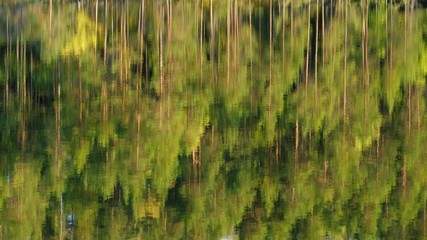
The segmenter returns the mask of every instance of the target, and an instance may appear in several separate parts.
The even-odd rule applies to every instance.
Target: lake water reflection
[[[427,119],[426,96],[427,64],[427,10],[412,5],[337,1],[319,1],[318,5],[309,1],[193,0],[161,1],[139,0],[117,1],[86,1],[78,5],[73,1],[7,1],[0,4],[0,239],[349,239],[427,239],[427,160]]]

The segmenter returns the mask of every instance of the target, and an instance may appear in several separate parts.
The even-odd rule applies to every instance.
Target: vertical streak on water
[[[167,0],[166,13],[167,18],[166,27],[166,42],[165,46],[166,46],[165,60],[166,82],[168,85],[166,86],[167,94],[167,116],[168,120],[170,118],[171,102],[170,100],[171,98],[170,84],[171,80],[171,62],[172,56],[171,47],[172,33],[171,35],[172,20],[171,15],[172,9],[171,11],[172,3],[168,0]]]
[[[61,195],[63,195],[61,192],[60,201],[60,232],[59,239],[63,239],[62,234],[63,236],[63,196]]]
[[[366,24],[366,57],[369,52],[369,14],[369,5],[367,5],[366,12],[367,17]],[[367,82],[369,86],[370,80],[370,73],[369,75],[370,70],[369,65],[369,61],[367,61],[366,69],[367,75]]]
[[[231,25],[230,20],[231,22],[230,17],[230,0],[227,0],[227,92],[229,87],[230,71],[230,23]]]
[[[5,93],[5,107],[7,110],[8,105],[9,85],[9,60],[10,50],[9,31],[9,16],[6,12],[6,58],[5,62],[6,74]]]
[[[117,30],[119,35],[119,71],[120,87],[123,88],[124,80],[123,71],[124,67],[123,64],[124,66],[123,60],[124,62],[124,47],[123,49],[124,43],[124,14],[125,16],[124,12],[123,1],[121,1],[120,6],[120,18],[119,23],[120,21],[120,26]]]
[[[200,54],[200,85],[203,80],[203,23],[204,13],[203,15],[204,9],[204,1],[201,1],[200,19]]]
[[[234,49],[233,56],[233,62],[232,66],[234,67],[234,72],[239,72],[236,70],[240,68],[240,42],[242,37],[240,34],[239,26],[240,22],[240,16],[239,14],[240,8],[238,4],[238,0],[234,1],[233,13],[232,17],[233,21],[232,32],[234,46],[233,51]]]
[[[164,12],[163,7],[163,3],[161,2],[159,7],[158,5],[158,10],[157,14],[161,17],[158,20],[158,29],[157,29],[159,36],[158,35],[159,47],[159,78],[160,86],[159,95],[160,93],[159,115],[160,119],[159,120],[159,125],[160,129],[162,128],[163,124],[163,101],[164,103],[163,96],[164,81],[163,70],[163,20],[163,16]]]
[[[325,64],[325,0],[322,0],[322,39],[322,69],[324,68]]]
[[[407,59],[407,39],[408,27],[410,32],[410,26],[408,26],[410,19],[409,20],[408,11],[409,11],[406,3],[405,6],[405,12],[404,31],[404,61],[408,60]],[[411,86],[411,81],[408,81],[408,107],[408,125],[409,135],[411,132],[411,120],[412,122],[411,115],[411,105],[412,107],[411,100],[412,91]]]
[[[19,36],[16,36],[16,65],[18,70],[17,71],[16,83],[17,85],[17,92],[19,93],[20,88],[19,79],[20,76],[19,65],[20,67],[19,62],[19,51],[20,53],[19,48],[20,50],[19,45]]]
[[[318,76],[318,45],[319,27],[319,0],[316,0],[316,20],[315,45],[315,59],[314,63],[315,71],[315,102],[317,106],[317,94]]]
[[[282,9],[283,7],[282,14],[282,67],[283,75],[284,77],[285,61],[285,39],[286,21],[286,15],[287,9],[286,5],[285,0],[283,0],[282,3]]]
[[[164,83],[163,74],[163,5],[161,2],[158,12],[159,17],[160,15],[158,26],[158,31],[157,29],[159,36],[159,68],[160,86],[160,95],[162,98],[163,92]]]
[[[308,6],[308,10],[307,25],[307,36],[306,55],[306,61],[305,68],[306,66],[305,73],[305,107],[306,109],[307,101],[307,90],[308,86],[309,70],[309,61],[310,43],[310,22],[311,8],[311,4],[309,0]]]
[[[52,0],[49,0],[49,30],[51,30],[52,24]]]
[[[268,113],[268,117],[270,120],[271,109],[272,89],[272,74],[273,54],[273,17],[272,0],[270,0],[269,7],[269,65],[269,94]]]
[[[108,26],[108,0],[104,0],[104,33],[104,66],[106,65],[107,49],[107,44]]]
[[[143,30],[142,32],[143,26],[143,0],[140,0],[139,6],[138,9],[138,32],[137,37],[138,37],[137,41],[138,51],[137,65],[137,81],[136,85],[137,95],[139,97],[142,84],[143,76],[142,78],[143,62],[144,61],[143,54]]]
[[[95,9],[96,7],[95,14],[95,35],[97,39],[98,27],[98,1],[100,0],[96,0],[95,5],[96,5]],[[99,41],[95,41],[95,55],[96,57],[97,49],[97,42]]]
[[[346,121],[347,101],[347,55],[348,33],[348,19],[347,14],[348,16],[347,8],[347,4],[345,4],[345,14],[344,18],[345,18],[344,22],[345,26],[344,41],[344,89],[343,104],[343,108],[344,122]]]
[[[250,90],[251,94],[250,101],[250,107],[252,111],[253,101],[253,63],[253,59],[252,34],[252,0],[249,0],[249,27],[250,31],[249,38],[249,48],[251,52],[250,53]]]
[[[23,102],[24,112],[26,108],[27,91],[26,84],[26,50],[27,52],[26,45],[26,41],[25,37],[23,37],[22,46],[23,49],[22,54],[22,61],[23,83]]]
[[[130,57],[130,49],[129,34],[130,36],[129,27],[129,3],[127,0],[125,3],[126,10],[125,15],[125,57],[126,55],[125,62],[125,80],[126,84],[129,84],[130,73],[129,71],[131,66]]]
[[[214,51],[215,35],[214,37],[215,32],[214,30],[213,4],[212,0],[210,0],[210,4],[209,8],[210,14],[210,35],[209,39],[210,43],[210,81],[212,82],[214,78],[214,64],[215,62]]]

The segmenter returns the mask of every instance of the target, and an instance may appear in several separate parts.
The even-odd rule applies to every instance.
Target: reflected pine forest
[[[0,4],[0,239],[427,239],[427,13],[425,1],[345,0],[81,0],[3,0]]]

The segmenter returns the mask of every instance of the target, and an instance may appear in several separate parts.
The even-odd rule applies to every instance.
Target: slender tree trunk
[[[20,91],[17,92],[20,96],[22,100],[22,107],[21,136],[22,150],[26,150],[26,119],[27,114],[26,105],[26,75],[25,77],[26,72],[25,67],[26,67],[25,62],[25,53],[26,49],[25,44],[25,39],[22,34],[21,37],[21,41],[19,46],[20,50],[19,64],[20,78],[18,81],[22,81],[22,87]]]
[[[60,210],[59,219],[59,239],[63,239],[63,222],[65,218],[64,219],[63,212],[63,199],[62,194],[61,192],[60,201],[60,207],[59,212]]]
[[[389,50],[390,45],[389,43],[388,34],[389,30],[388,17],[388,0],[386,2],[386,12],[385,25],[386,31],[385,31],[386,49],[386,60],[387,72],[386,70],[387,76],[386,80],[387,78],[389,81],[390,73],[390,67]]]
[[[121,7],[120,22],[119,20],[120,25],[120,29],[118,30],[120,35],[119,38],[119,66],[120,86],[123,87],[124,76],[123,75],[123,65],[124,65],[123,61],[123,56],[124,52],[123,48],[124,28],[124,12],[122,4],[120,7]]]
[[[142,64],[143,60],[142,52],[143,44],[142,37],[143,39],[142,32],[142,16],[143,0],[141,0],[140,3],[138,10],[138,53],[139,57],[137,71],[138,77],[141,76],[142,79]],[[140,84],[142,80],[141,78],[140,80],[139,78],[136,86],[137,90],[137,94],[139,95],[140,89]]]
[[[347,3],[345,6],[345,14],[344,19],[345,17],[345,23],[344,50],[344,88],[343,105],[343,109],[344,121],[346,121],[347,103],[347,56],[348,34],[348,23],[347,18],[348,20],[347,14],[348,16],[347,7]]]
[[[129,1],[126,1],[125,4],[125,28],[124,36],[125,36],[124,42],[125,46],[125,82],[128,83],[130,66],[130,56],[129,51],[130,53],[129,44],[129,37],[130,33],[129,28]]]
[[[269,117],[270,119],[271,108],[272,102],[271,104],[272,94],[272,76],[273,58],[273,7],[272,0],[270,0],[269,17],[269,60],[270,64],[269,69],[269,106],[268,111]]]
[[[290,18],[291,30],[291,39],[293,39],[294,25],[294,0],[291,0],[291,5],[290,10],[291,8],[290,16],[291,14]]]
[[[250,31],[249,40],[250,58],[250,90],[251,94],[250,101],[250,108],[252,111],[253,103],[253,62],[253,42],[252,37],[253,33],[252,24],[252,10],[253,12],[252,0],[249,0],[249,27]]]
[[[369,86],[370,81],[369,74],[370,73],[369,66],[369,5],[367,4],[366,8],[366,12],[365,17],[366,15],[365,35],[365,58],[366,58],[365,62],[366,66],[365,65],[366,73],[366,77],[367,85]]]
[[[307,26],[307,34],[306,53],[306,58],[305,81],[305,106],[307,103],[307,94],[309,74],[309,64],[310,46],[310,24],[311,6],[311,2],[309,1],[308,5],[308,9]]]
[[[17,76],[16,80],[17,90],[18,94],[20,91],[20,86],[19,82],[20,76],[20,63],[19,58],[20,54],[19,37],[20,36],[17,36],[16,41],[16,56]]]
[[[408,97],[407,101],[408,115],[408,128],[409,134],[411,133],[412,119],[412,110],[411,112],[412,104],[412,88],[411,83],[408,83]]]
[[[61,155],[61,107],[60,90],[60,86],[58,83],[57,90],[57,95],[55,107],[55,152],[56,172],[56,177],[58,178],[60,177],[61,161],[60,159]]]
[[[22,61],[22,73],[23,88],[22,86],[23,92],[23,100],[24,110],[25,112],[27,101],[27,89],[26,68],[26,50],[27,52],[26,46],[26,42],[25,37],[22,41]]]
[[[82,88],[81,71],[81,63],[79,58],[78,67],[78,71],[79,87],[79,114],[80,126],[82,126],[83,114],[82,96]]]
[[[315,87],[315,102],[317,106],[317,99],[318,75],[318,45],[319,37],[318,39],[319,33],[319,0],[316,0],[316,23],[315,48]]]
[[[227,0],[227,92],[229,88],[230,70],[230,46],[231,24],[231,16],[230,11],[231,13],[230,6],[230,0]]]
[[[52,27],[52,0],[49,0],[49,31],[51,31]]]
[[[95,17],[96,21],[94,22],[96,22],[95,27],[95,35],[97,38],[98,28],[98,1],[100,0],[96,0],[96,5],[95,10],[96,8]],[[95,43],[95,52],[96,54],[97,41]]]
[[[234,0],[234,17],[233,15],[234,23],[234,65],[233,63],[234,68],[236,68],[239,62],[239,49],[238,45],[239,31],[239,23],[238,10],[237,1],[239,0]]]
[[[5,105],[6,109],[8,107],[9,91],[9,65],[10,59],[9,61],[10,55],[10,46],[9,27],[9,16],[10,15],[6,14],[6,52],[5,69],[6,73],[5,92]]]
[[[204,24],[203,26],[204,16],[204,5],[202,0],[201,2],[200,19],[200,40],[199,38],[200,42],[199,44],[200,48],[199,52],[200,62],[200,85],[203,80],[203,44],[203,30]]]
[[[108,0],[104,0],[104,66],[106,65],[107,57],[107,51],[108,47],[107,43],[108,29]]]
[[[297,118],[295,126],[295,148],[294,152],[295,150],[294,157],[295,161],[299,160],[298,159],[298,155],[299,141],[299,122]]]
[[[390,66],[390,71],[392,70],[393,54],[393,38],[390,37],[390,61],[389,60]],[[390,30],[389,36],[391,36],[393,33],[393,20],[394,18],[393,13],[393,9],[390,9],[390,27],[389,32]],[[406,24],[405,25],[405,32],[404,36],[405,38],[406,39]],[[405,58],[406,60],[406,56],[404,56]],[[406,23],[406,21],[404,22]],[[405,42],[407,41],[405,40]]]
[[[159,68],[160,86],[160,96],[164,95],[163,94],[164,81],[163,70],[163,17],[162,17],[158,20],[160,21],[159,26],[158,32],[159,36]],[[163,5],[161,2],[160,9],[160,13],[159,11],[160,16],[163,16]]]
[[[325,0],[322,0],[322,68],[324,68],[325,64]]]
[[[286,16],[287,8],[285,2],[285,0],[283,0],[282,3],[283,12],[282,13],[282,69],[284,74],[285,62],[285,40],[286,22]]]
[[[367,57],[365,54],[366,53],[365,48],[366,47],[365,44],[366,33],[365,30],[366,30],[365,26],[366,22],[366,18],[364,8],[364,3],[362,6],[362,64],[363,80],[364,86],[366,86],[366,82],[365,78],[366,68],[365,70],[366,65],[366,61]]]
[[[137,137],[136,142],[136,169],[138,173],[140,170],[139,160],[140,152],[140,129],[141,117],[139,111],[140,108],[138,106],[136,118],[137,118],[137,134],[136,132]],[[138,101],[139,103],[139,99],[138,97]]]
[[[209,8],[210,14],[210,40],[209,38],[210,44],[210,69],[211,81],[213,80],[214,76],[214,66],[215,60],[214,53],[215,33],[214,28],[213,5],[212,1],[214,0],[210,0],[210,4]]]

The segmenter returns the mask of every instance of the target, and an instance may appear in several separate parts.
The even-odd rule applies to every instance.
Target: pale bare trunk
[[[163,23],[163,18],[161,17],[159,21],[160,21],[159,25],[160,25],[158,30],[159,34],[159,68],[160,86],[160,96],[164,95],[163,94],[164,83],[163,66],[163,26],[162,21]],[[163,14],[163,6],[161,3],[160,10],[160,16],[164,15]]]
[[[231,13],[230,6],[230,0],[227,0],[227,92],[229,87],[230,71],[230,46],[231,24],[231,16],[230,11]]]
[[[315,48],[315,64],[314,62],[315,68],[315,102],[317,106],[317,95],[318,89],[317,91],[318,83],[318,44],[319,38],[318,40],[319,32],[319,0],[316,0],[316,23]]]
[[[107,55],[107,51],[108,45],[107,45],[108,27],[108,0],[104,0],[104,65],[106,65]]]
[[[343,109],[344,121],[346,121],[347,103],[347,54],[348,34],[348,30],[347,13],[348,15],[347,8],[347,3],[345,6],[345,17],[344,15],[345,21],[345,29],[344,48],[344,88],[343,105]]]

